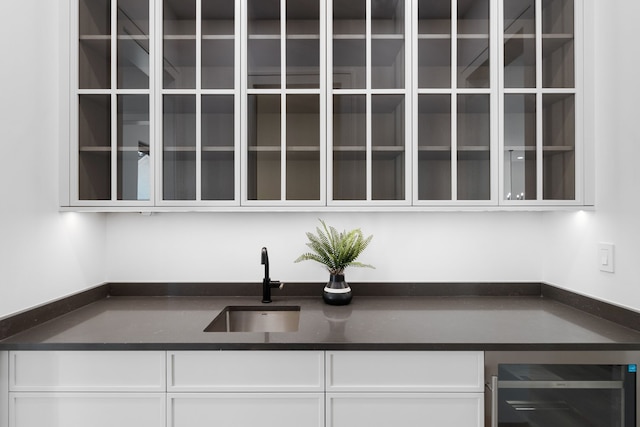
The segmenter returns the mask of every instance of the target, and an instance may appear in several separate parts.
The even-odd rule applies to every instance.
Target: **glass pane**
[[[79,7],[79,70],[79,89],[106,89],[111,88],[111,2],[107,0],[79,0]]]
[[[350,1],[334,0],[333,7],[333,88],[341,89],[366,88],[366,5],[365,0],[354,0]]]
[[[150,154],[149,95],[118,95],[117,125],[118,169],[118,200],[150,200]]]
[[[248,38],[247,42],[248,84],[248,88],[281,88],[281,81],[280,4],[280,0],[247,0],[248,12]]]
[[[235,37],[235,0],[203,0],[202,5],[202,69],[201,84],[203,89],[233,89],[235,85],[234,51]]]
[[[391,38],[387,39],[383,38],[374,38],[372,41],[372,64],[371,71],[372,87],[376,89],[400,88],[404,88],[405,66],[405,59],[404,38]]]
[[[504,4],[504,85],[511,88],[536,87],[536,52],[535,29],[535,0],[508,0]]]
[[[420,88],[451,88],[451,2],[447,0],[419,0],[418,5],[418,84]]]
[[[543,54],[542,69],[543,87],[552,88],[571,88],[575,86],[574,49],[574,0],[543,0],[542,7]]]
[[[366,200],[366,95],[334,95],[333,104],[333,200]]]
[[[458,15],[457,82],[459,88],[489,88],[490,77],[489,18],[489,0],[458,0]]]
[[[535,200],[537,196],[537,184],[536,172],[537,168],[536,139],[536,94],[531,94],[505,94],[504,145],[504,199],[509,200]]]
[[[79,168],[78,172],[79,180],[79,200],[111,200],[111,95],[79,95]]]
[[[371,0],[372,28],[372,59],[371,76],[373,88],[404,88],[405,59],[404,40],[404,1],[394,0]]]
[[[287,115],[286,119],[287,127],[286,137],[287,143],[286,184],[287,200],[320,200],[320,95],[287,95]]]
[[[419,95],[418,106],[418,200],[452,200],[451,185],[451,96],[447,94],[437,94],[435,95]]]
[[[118,87],[126,89],[149,88],[149,0],[118,0],[118,7]]]
[[[575,200],[575,102],[574,95],[566,94],[545,94],[543,98],[543,199],[548,200]]]
[[[371,119],[372,133],[372,200],[403,200],[405,195],[405,95],[372,95],[372,115]]]
[[[490,95],[479,94],[475,95],[457,95],[457,102],[457,196],[459,200],[490,200]]]
[[[196,99],[194,95],[165,95],[163,101],[163,200],[195,200],[196,180],[196,119],[195,115],[196,107]]]
[[[281,200],[281,100],[280,95],[248,95],[248,102],[248,169],[247,174],[248,200]]]
[[[201,166],[202,182],[202,200],[233,200],[235,187],[235,164],[234,160],[235,152],[235,134],[234,99],[233,95],[202,95],[202,135],[202,162]]]
[[[196,15],[195,0],[164,0],[163,30],[164,34],[163,45],[163,76],[164,88],[180,89],[187,88],[195,88],[196,70]]]
[[[418,40],[418,83],[420,88],[451,88],[451,39],[442,38],[444,39],[422,39]]]
[[[287,0],[287,7],[287,84],[287,88],[319,88],[320,84],[320,6],[318,0]]]

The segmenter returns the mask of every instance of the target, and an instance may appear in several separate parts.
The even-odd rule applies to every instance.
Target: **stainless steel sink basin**
[[[206,332],[294,332],[298,330],[300,311],[300,306],[228,306],[203,330]]]

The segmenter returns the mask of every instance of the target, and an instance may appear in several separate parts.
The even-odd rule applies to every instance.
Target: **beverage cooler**
[[[486,427],[640,427],[638,420],[637,368],[640,363],[640,352],[616,351],[604,352],[528,351],[524,352],[486,352],[485,357],[486,370],[485,375],[487,392],[485,400]]]

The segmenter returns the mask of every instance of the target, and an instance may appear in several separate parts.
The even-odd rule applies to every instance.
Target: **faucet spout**
[[[263,295],[262,298],[262,303],[272,303],[271,294],[271,288],[278,288],[280,289],[285,285],[280,282],[271,280],[269,273],[269,261],[267,249],[266,247],[263,247],[261,253],[261,264],[264,265],[264,276],[262,284]]]

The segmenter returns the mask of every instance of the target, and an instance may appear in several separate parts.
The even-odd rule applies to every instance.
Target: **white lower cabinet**
[[[0,427],[209,427],[222,426],[245,427],[365,427],[440,427],[481,427],[483,423],[484,356],[482,352],[358,351],[174,351],[13,351],[0,354]]]
[[[166,361],[165,352],[92,351],[18,351],[9,353],[8,371],[9,427],[165,427],[166,408]]]
[[[484,422],[484,358],[482,352],[404,352],[400,351],[362,352],[326,352],[326,427],[348,427],[359,425],[370,427],[386,427],[392,425],[402,427],[444,426],[449,427],[481,427]]]
[[[251,427],[259,425],[263,427],[324,427],[324,351],[196,351],[192,352],[169,352],[167,421],[167,427],[203,427],[218,426]]]

